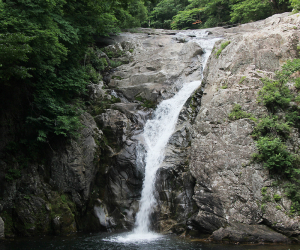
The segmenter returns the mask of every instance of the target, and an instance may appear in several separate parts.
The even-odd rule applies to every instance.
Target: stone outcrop
[[[192,140],[189,152],[190,161],[189,168],[192,175],[196,180],[193,197],[199,208],[198,214],[193,219],[194,225],[202,230],[213,234],[213,239],[229,238],[234,241],[240,241],[240,237],[247,237],[254,241],[273,241],[274,235],[270,238],[268,233],[255,229],[253,225],[264,224],[279,232],[289,236],[299,236],[299,216],[287,216],[291,207],[291,203],[284,193],[283,187],[272,184],[275,180],[270,175],[267,169],[263,168],[262,164],[253,163],[251,155],[257,151],[254,140],[251,136],[255,124],[251,119],[229,120],[228,116],[235,104],[241,105],[242,109],[258,118],[264,117],[267,113],[266,108],[256,102],[257,93],[263,85],[260,79],[264,77],[272,77],[285,61],[298,57],[297,45],[300,37],[299,26],[300,18],[296,15],[288,16],[284,14],[283,16],[276,15],[260,22],[242,25],[241,27],[229,29],[224,38],[214,45],[217,51],[223,41],[232,41],[217,57],[213,52],[207,64],[202,85],[204,93],[201,102],[201,107],[193,123],[191,131]],[[263,187],[267,187],[270,197],[277,193],[283,198],[279,203],[272,199],[263,205],[261,191]],[[243,223],[240,233],[235,233],[240,230],[236,223]],[[227,229],[215,231],[228,225]],[[283,242],[287,240],[279,237]],[[256,238],[260,234],[260,238]]]
[[[91,188],[98,170],[95,162],[97,145],[96,140],[101,140],[102,132],[98,129],[94,120],[87,112],[81,116],[83,126],[78,140],[72,140],[68,147],[60,147],[60,150],[50,152],[52,161],[48,163],[31,165],[23,169],[19,178],[12,179],[11,181],[3,181],[4,185],[0,209],[1,215],[5,223],[5,233],[6,237],[12,237],[16,235],[24,235],[28,236],[46,234],[66,235],[75,232],[80,229],[84,229],[85,224],[80,222],[81,216],[87,221],[94,216],[95,228],[101,229],[95,216],[88,209],[87,203],[91,195]],[[1,167],[5,169],[7,166],[5,162],[1,162]],[[75,216],[78,220],[76,224]],[[90,227],[93,228],[92,222]]]

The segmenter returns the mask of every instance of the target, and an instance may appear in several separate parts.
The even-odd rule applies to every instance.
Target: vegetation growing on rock
[[[253,132],[253,137],[257,142],[258,153],[253,155],[254,159],[263,163],[266,168],[269,169],[271,174],[279,175],[289,182],[285,186],[286,194],[292,200],[293,204],[291,212],[300,212],[300,195],[298,186],[300,185],[299,177],[300,171],[300,165],[299,156],[290,150],[286,145],[291,131],[295,128],[299,128],[300,110],[298,106],[298,82],[300,78],[293,74],[300,71],[300,59],[289,60],[285,65],[284,64],[281,70],[276,73],[276,79],[272,80],[267,78],[263,79],[264,87],[258,92],[258,101],[264,104],[268,109],[271,114],[267,117],[261,119],[254,129]],[[293,91],[288,87],[288,83],[292,83],[297,91]],[[275,201],[280,201],[280,196],[274,195]],[[291,101],[295,101],[294,105]],[[281,114],[279,116],[275,114]]]
[[[219,48],[215,54],[218,59],[219,56],[222,52],[231,42],[232,41],[228,41],[221,43],[220,50]]]
[[[232,110],[228,116],[229,119],[232,120],[236,120],[246,118],[248,118],[252,120],[256,121],[256,120],[253,115],[246,112],[242,110],[242,108],[239,104],[235,104]]]

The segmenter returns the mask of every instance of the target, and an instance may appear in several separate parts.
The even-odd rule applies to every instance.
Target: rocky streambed
[[[202,84],[186,103],[179,116],[176,129],[167,146],[164,161],[157,174],[155,195],[157,203],[152,219],[153,229],[165,233],[174,233],[188,237],[204,237],[217,241],[252,242],[282,242],[299,241],[299,216],[289,214],[292,204],[281,185],[273,185],[274,179],[261,163],[253,162],[251,155],[258,150],[251,134],[255,125],[251,119],[246,118],[233,121],[227,118],[236,103],[259,119],[267,114],[267,109],[256,101],[258,92],[263,85],[261,78],[274,76],[286,60],[299,57],[298,45],[300,36],[300,16],[286,13],[263,20],[228,29],[214,28],[203,31],[173,31],[146,29],[136,29],[134,33],[125,32],[110,38],[109,45],[99,57],[113,57],[124,64],[104,74],[103,81],[89,85],[90,99],[92,104],[91,111],[81,115],[83,126],[79,138],[66,146],[62,144],[49,153],[49,161],[44,164],[36,164],[22,170],[22,176],[10,182],[4,181],[4,173],[7,167],[4,161],[0,161],[1,200],[0,205],[0,236],[11,237],[19,235],[31,236],[41,234],[69,234],[76,231],[132,229],[139,204],[144,173],[144,150],[141,135],[143,128],[158,103],[173,96],[185,83],[201,79],[203,49],[196,40],[199,32],[208,33],[207,39],[219,38],[205,68]],[[270,200],[264,203],[261,190],[266,187],[270,197],[278,193],[281,201]],[[291,148],[300,147],[298,131],[293,131],[290,142]],[[110,104],[103,109],[103,102]],[[227,46],[220,48],[227,41]]]

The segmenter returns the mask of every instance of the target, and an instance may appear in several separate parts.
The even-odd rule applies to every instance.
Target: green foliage
[[[280,80],[278,81],[287,82],[288,80],[294,82],[295,80],[294,78],[290,78],[292,74],[298,71],[300,71],[300,59],[292,59],[294,60],[289,60],[282,66],[282,70],[277,72],[276,73],[276,77]],[[296,81],[298,81],[297,79]]]
[[[5,81],[4,83],[8,84],[8,80],[12,77],[24,79],[24,78],[31,77],[30,73],[28,71],[32,68],[24,66],[24,62],[28,62],[28,54],[32,52],[32,48],[28,44],[33,38],[26,36],[21,33],[17,33],[11,34],[5,33],[7,34],[0,34],[0,78]],[[0,14],[1,17],[1,11]]]
[[[122,80],[123,78],[119,76],[112,76],[112,79]]]
[[[274,112],[279,108],[286,108],[289,104],[291,100],[291,96],[290,91],[286,84],[286,81],[278,80],[275,81],[270,79],[264,78],[266,79],[262,79],[262,80],[264,84],[263,88],[258,92],[258,98],[257,100],[265,105],[270,111]]]
[[[295,86],[297,90],[300,90],[300,77],[299,77],[295,79]]]
[[[297,6],[298,0],[291,0],[292,4],[287,0],[276,0],[272,1],[268,0],[232,0],[228,1],[220,0],[191,0],[187,1],[169,0],[161,0],[153,10],[151,13],[151,26],[157,28],[187,29],[204,28],[220,26],[226,26],[238,23],[242,23],[259,20],[267,17],[276,13],[286,12],[291,10],[291,4]]]
[[[100,56],[102,52],[99,48],[95,47],[89,47],[86,52],[84,59],[84,65],[88,65],[90,64],[95,70],[96,71],[104,71],[105,69],[108,65],[108,63],[105,57],[100,57]]]
[[[267,194],[267,187],[263,187],[261,190],[261,195],[262,193],[263,199],[262,200],[263,204],[266,202],[270,202],[271,201],[271,197]]]
[[[257,143],[257,147],[259,151],[259,153],[253,155],[254,159],[258,161],[263,162],[264,167],[265,167],[278,174],[284,174],[287,169],[291,167],[292,167],[294,159],[290,152],[286,149],[286,147],[282,141],[278,138],[266,137],[262,137],[258,139]]]
[[[264,197],[267,193],[267,187],[263,187],[261,190],[261,193]]]
[[[5,179],[8,181],[12,181],[17,179],[21,177],[21,173],[19,169],[9,169],[5,175]]]
[[[256,120],[253,115],[242,110],[241,106],[239,104],[235,104],[235,105],[232,110],[228,116],[229,119],[232,120],[236,120],[245,118],[249,118],[255,121]]]
[[[170,29],[171,27],[172,19],[179,11],[183,11],[184,9],[188,4],[188,0],[179,1],[177,0],[161,0],[154,8],[151,14],[150,18],[151,22],[151,27],[158,28]]]
[[[246,76],[244,76],[240,79],[239,84],[242,84],[243,82],[246,78]]]
[[[118,61],[110,60],[110,65],[112,68],[116,68],[122,65],[124,63],[120,61]]]
[[[274,194],[273,197],[276,202],[280,201],[281,200],[281,196],[278,194]]]
[[[105,58],[99,58],[100,50],[94,47],[89,47],[93,41],[94,35],[106,35],[110,33],[119,31],[118,26],[138,26],[147,19],[147,8],[142,0],[103,1],[85,0],[68,1],[64,0],[53,0],[49,1],[39,0],[16,0],[14,1],[0,1],[0,76],[1,80],[0,89],[1,95],[5,96],[5,92],[23,92],[25,105],[21,104],[27,112],[22,123],[25,131],[30,138],[34,138],[41,142],[46,142],[58,136],[68,137],[76,135],[76,131],[80,128],[79,116],[82,108],[81,104],[78,100],[84,96],[87,84],[91,81],[97,83],[101,78],[99,72],[103,71],[109,65]],[[115,68],[119,63],[112,63]]]
[[[290,0],[291,5],[293,9],[293,10],[295,13],[300,11],[300,0]]]
[[[288,138],[288,136],[291,130],[289,123],[284,122],[280,120],[279,120],[277,116],[269,116],[271,117],[266,117],[261,119],[259,123],[257,124],[252,133],[253,138],[260,138],[267,135],[278,136],[282,138]]]
[[[143,0],[131,0],[127,1],[111,1],[113,2],[113,6],[114,16],[118,19],[117,23],[119,27],[123,28],[138,27],[147,23],[148,15],[148,11]]]
[[[298,106],[294,106],[292,107],[287,111],[290,111],[286,113],[286,119],[293,127],[298,128],[299,131],[300,129],[300,110]]]
[[[297,97],[295,93],[290,91],[286,84],[294,82],[297,90],[298,86],[297,79],[293,77],[293,73],[299,71],[300,67],[300,63],[299,59],[294,59],[283,65],[282,70],[276,73],[276,80],[264,79],[263,78],[264,86],[261,91],[259,91],[258,101],[264,103],[273,114],[280,108],[284,113],[284,116],[277,116],[271,115],[261,120],[254,129],[252,135],[257,141],[258,154],[254,154],[254,159],[263,162],[264,166],[269,169],[271,174],[277,174],[284,178],[288,182],[285,186],[286,195],[292,200],[292,206],[290,211],[290,215],[300,211],[300,194],[299,190],[300,180],[300,157],[291,153],[287,148],[284,141],[289,138],[289,134],[291,130],[291,126],[295,127],[299,129],[300,113],[298,106],[295,105],[291,107],[289,105],[290,101],[293,100],[297,101]],[[276,194],[273,197],[275,201],[280,201],[281,197]]]
[[[230,14],[231,18],[231,22],[236,23],[244,23],[252,21],[261,20],[273,14],[270,1],[252,0],[248,0],[246,1],[241,1],[232,6],[232,13]]]
[[[200,14],[203,9],[195,8],[192,9],[188,9],[183,11],[179,11],[178,14],[173,17],[171,24],[171,28],[174,29],[180,29],[184,30],[190,28],[195,28],[193,29],[200,28],[202,24],[202,21],[198,20],[200,19]]]
[[[117,50],[112,49],[108,47],[100,49],[105,53],[106,53],[106,54],[110,59],[114,58],[118,58],[123,56],[124,54],[125,56],[125,51],[119,50],[115,49]]]
[[[223,42],[221,45],[219,50],[217,50],[216,54],[215,54],[217,58],[218,58],[221,53],[231,42],[232,41],[225,41],[227,42]]]
[[[227,89],[228,88],[228,84],[227,83],[220,88],[222,89]]]

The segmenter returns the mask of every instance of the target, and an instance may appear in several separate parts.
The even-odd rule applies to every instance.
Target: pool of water
[[[96,234],[79,234],[67,237],[51,237],[29,238],[9,240],[0,241],[0,249],[3,250],[61,250],[134,250],[172,250],[179,249],[192,250],[196,249],[205,250],[279,250],[300,250],[300,245],[266,245],[250,245],[219,244],[205,243],[194,240],[184,239],[169,235],[165,236],[159,235],[141,240],[133,237],[128,233],[115,234],[109,233],[98,233]]]

